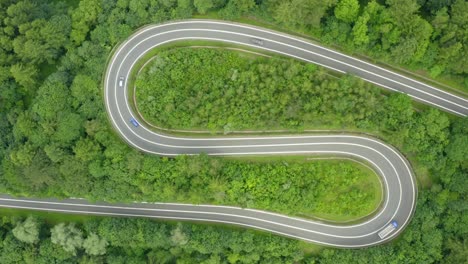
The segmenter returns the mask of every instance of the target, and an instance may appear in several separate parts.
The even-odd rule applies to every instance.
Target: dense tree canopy
[[[62,246],[64,250],[73,254],[76,255],[77,250],[82,247],[83,243],[82,231],[76,227],[73,223],[67,225],[64,223],[60,223],[52,228],[50,232],[51,232],[51,239],[52,243],[57,244]]]
[[[467,42],[466,36],[468,33],[467,22],[468,2],[463,0],[447,1],[427,1],[405,0],[369,1],[361,2],[354,0],[328,1],[311,1],[307,0],[281,1],[270,0],[262,2],[261,9],[265,8],[271,12],[253,12],[268,19],[272,19],[290,28],[297,28],[310,32],[316,37],[332,44],[339,44],[344,50],[361,52],[384,61],[426,70],[431,77],[435,78],[442,74],[446,77],[458,82],[459,86],[468,91]]]
[[[111,49],[139,27],[146,24],[191,17],[199,7],[211,1],[171,0],[132,1],[85,0],[81,1],[8,0],[0,2],[0,188],[3,193],[56,197],[76,196],[112,201],[161,200],[204,201],[268,207],[275,210],[296,211],[302,204],[304,198],[320,194],[318,177],[342,171],[350,174],[350,168],[311,162],[307,166],[283,160],[260,164],[201,156],[170,159],[145,155],[131,149],[115,135],[107,119],[101,96],[101,81]],[[351,76],[334,78],[325,70],[295,62],[273,59],[235,67],[236,71],[219,67],[219,71],[243,83],[245,87],[231,87],[225,91],[233,98],[248,101],[246,94],[261,98],[264,91],[275,91],[273,105],[263,109],[269,117],[280,116],[274,109],[281,109],[281,120],[260,120],[285,129],[300,129],[305,125],[315,128],[331,127],[373,133],[397,147],[410,159],[421,182],[418,203],[414,218],[401,238],[388,245],[359,250],[326,249],[312,256],[307,245],[275,235],[208,225],[186,224],[176,225],[140,219],[105,218],[80,224],[64,220],[64,224],[11,218],[2,213],[0,224],[0,258],[2,263],[147,263],[170,262],[293,263],[352,263],[358,259],[365,263],[462,263],[466,258],[468,177],[467,148],[467,118],[454,117],[434,109],[415,108],[407,96],[385,93]],[[350,52],[363,53],[379,60],[429,72],[432,77],[452,77],[455,84],[467,84],[467,2],[463,0],[445,1],[427,0],[352,1],[280,0],[244,1],[212,1],[205,12],[214,12],[222,18],[237,18],[246,13],[251,17],[310,34],[324,42],[336,45]],[[343,196],[333,197],[333,201],[312,204],[317,208],[337,210],[336,204],[347,206],[343,201],[356,201],[364,192],[342,189]],[[207,129],[238,129],[242,123],[231,123],[220,119]],[[213,100],[212,108],[220,107],[220,94],[202,94],[200,98]],[[353,178],[326,177],[332,189]],[[164,101],[183,91],[166,91]],[[263,84],[266,89],[254,90],[246,85]],[[251,104],[252,112],[262,108],[261,99],[259,104]],[[199,75],[208,84],[210,77]]]
[[[381,100],[378,89],[351,76],[335,77],[327,74],[326,70],[295,61],[278,58],[258,58],[250,60],[232,51],[221,50],[180,48],[159,53],[156,60],[148,64],[136,81],[136,91],[137,105],[146,120],[160,127],[180,129],[205,129],[227,133],[238,130],[291,128],[292,129],[317,128],[336,128],[344,123],[351,126],[364,119],[369,119]],[[220,66],[219,61],[225,62]]]

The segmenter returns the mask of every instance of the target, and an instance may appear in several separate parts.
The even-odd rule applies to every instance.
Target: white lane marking
[[[232,153],[208,154],[211,155],[243,155],[280,154],[303,153],[326,153],[326,151],[316,151],[318,152],[310,151],[290,151],[286,152],[274,152],[236,153]],[[379,152],[380,155],[384,157],[390,164],[393,168],[396,173],[400,191],[400,197],[397,209],[391,218],[387,222],[384,226],[388,224],[394,217],[397,213],[402,200],[401,198],[402,194],[402,189],[400,180],[399,175],[393,165],[384,155]],[[162,153],[151,151],[140,147],[134,144],[122,133],[122,136],[126,138],[128,142],[136,148],[149,153],[163,155],[168,155],[168,154]],[[374,164],[381,172],[382,176],[386,183],[387,188],[388,190],[388,184],[385,176],[379,167],[375,165],[372,161],[364,157],[354,153],[346,153],[346,154],[360,157]],[[386,204],[384,208],[377,216],[373,218],[368,221],[356,226],[363,225],[376,219],[383,213],[386,206],[389,200],[389,193],[387,190],[387,197]],[[338,226],[324,224],[315,222],[314,223],[335,228]],[[148,141],[150,144],[159,145],[163,145],[156,142]],[[340,151],[330,151],[330,153],[345,153]],[[394,150],[390,148],[390,150],[394,152],[398,157],[398,154]],[[139,138],[141,138],[138,134],[134,134]],[[377,150],[370,148],[368,148],[377,152]],[[327,137],[337,137],[335,136],[324,136]],[[405,167],[409,170],[409,169],[405,163]],[[174,156],[178,154],[176,154],[169,154]],[[142,138],[143,140],[147,141],[146,139]],[[370,140],[365,138],[361,139]],[[366,148],[368,146],[362,146]],[[317,136],[311,136],[314,137],[319,137]],[[134,133],[131,129],[130,131]],[[348,137],[353,137],[352,135]],[[382,144],[383,146],[388,147]],[[347,143],[340,143],[345,144]],[[335,144],[341,144],[337,143]],[[118,128],[121,133],[119,128]]]
[[[123,210],[138,211],[161,212],[173,213],[188,214],[200,214],[213,215],[225,217],[236,217],[270,224],[311,233],[339,238],[360,238],[369,236],[375,234],[378,230],[373,232],[362,235],[352,236],[348,236],[334,235],[312,230],[283,223],[275,222],[268,220],[251,216],[240,215],[236,214],[215,212],[189,210],[169,209],[150,208],[138,207],[115,206],[109,205],[81,204],[66,202],[35,201],[18,199],[8,198],[0,198],[1,201],[6,201],[22,203],[29,204],[42,204],[63,206],[78,207],[84,207],[103,208]],[[306,224],[314,225],[317,223],[311,221]],[[238,210],[242,211],[242,208],[235,208]],[[290,220],[297,220],[294,218],[290,218]]]
[[[187,39],[204,39],[221,41],[228,42],[232,42],[221,39],[205,38],[199,38],[185,37],[183,38],[179,38],[173,39],[166,41],[161,42],[147,49],[140,54],[133,62],[130,68],[131,70],[137,61],[146,53],[150,50],[160,45],[170,42],[178,40]],[[463,115],[463,114],[432,102],[429,103],[439,107],[458,114]],[[136,47],[135,45],[127,54],[117,70],[119,73],[122,66],[129,53],[133,51]],[[401,92],[395,89],[389,87],[363,78],[363,79],[386,88],[396,91]],[[253,47],[257,47],[256,45],[246,44],[239,42],[231,41],[234,43]],[[128,99],[125,92],[124,100],[127,106],[128,106]],[[429,102],[416,96],[410,95],[411,97],[427,102]],[[139,42],[137,45],[148,39],[153,37],[152,35],[144,40]],[[151,133],[153,132],[145,127],[142,127],[146,130]],[[215,139],[208,139],[202,138],[201,140],[217,140]],[[128,79],[130,72],[127,72],[126,79]],[[134,116],[131,109],[128,107],[130,110],[128,111]],[[118,104],[117,107],[120,113],[120,108]],[[274,50],[268,49],[267,50],[275,52]],[[117,93],[117,91],[114,96],[117,97]],[[295,57],[293,54],[289,56]],[[124,121],[122,114],[120,114],[122,118]],[[198,140],[196,139],[189,139],[192,140]],[[277,53],[282,53],[281,51]],[[307,59],[302,59],[307,61]],[[130,129],[128,125],[126,126]],[[316,63],[311,61],[309,62]],[[118,99],[116,98],[116,102]],[[164,33],[159,33],[162,34]]]
[[[436,98],[446,102],[460,107],[468,110],[468,106],[461,105],[459,104],[431,93],[418,89],[406,84],[393,80],[389,78],[367,70],[358,67],[338,60],[315,52],[300,48],[296,47],[292,45],[269,39],[265,39],[265,40],[294,49],[296,49],[308,53],[337,62],[337,63],[345,65],[349,67],[357,69],[369,74],[376,76],[391,82],[399,84],[408,88],[425,94]],[[227,34],[238,35],[246,37],[254,37],[256,36],[246,34],[221,30],[217,30],[193,29],[185,29],[179,30],[169,31],[168,34],[173,32],[182,31],[201,31],[218,32]],[[265,49],[270,50],[262,46],[257,47],[261,49]],[[298,56],[288,55],[291,56],[296,57]]]
[[[406,164],[407,163],[403,163],[405,164],[405,167],[407,167],[408,171],[409,169]],[[218,139],[213,139],[216,140],[220,140]],[[112,114],[111,117],[113,119]],[[412,181],[413,181],[412,177],[411,180]],[[116,122],[115,121],[115,120],[112,121]],[[402,158],[400,157],[399,157],[400,159]],[[284,138],[283,136],[282,138]],[[258,139],[257,137],[256,139]],[[380,142],[379,144],[381,144]],[[108,70],[109,70],[109,69],[108,68]],[[108,104],[108,106],[109,106],[109,105]],[[127,138],[127,140],[128,140],[128,139]],[[393,150],[392,149],[392,151],[393,151]],[[398,156],[399,156],[399,155],[398,154]],[[414,198],[414,197],[413,196],[413,198]]]
[[[417,100],[422,101],[430,105],[432,105],[436,107],[441,108],[448,111],[459,115],[464,116],[464,114],[454,110],[448,108],[434,103],[410,94],[407,94],[403,92],[389,87],[375,82],[364,78],[361,79],[368,81],[369,82],[385,88],[388,89],[393,90],[393,91],[407,95]]]
[[[142,43],[147,39],[154,37],[154,35],[153,35],[141,41],[129,51],[125,57],[124,61],[123,59],[119,67],[118,72],[120,71],[120,68],[123,64],[128,55],[129,54],[135,49],[137,48],[138,44]],[[140,54],[140,55],[134,62],[130,68],[130,69],[133,68],[135,62],[144,54],[152,48],[150,48],[148,49]],[[233,41],[234,43],[243,44],[249,46],[255,47],[257,46],[249,44],[241,43]],[[128,108],[128,102],[126,97],[124,97]],[[400,196],[399,205],[401,202],[401,193]],[[226,41],[227,40],[217,39],[218,40],[222,41]],[[120,113],[119,105],[117,105],[117,107],[119,110]],[[252,37],[251,35],[247,35],[248,37]],[[271,51],[273,51],[270,49],[264,48]],[[176,39],[172,39],[173,42]],[[161,43],[157,44],[159,45],[163,44]],[[297,56],[291,55],[289,55],[295,57]],[[127,77],[128,79],[128,74],[130,73],[127,73]],[[398,181],[400,182],[400,180],[398,177]],[[202,39],[200,38],[194,38],[197,39]],[[146,127],[142,126],[147,130]],[[135,134],[138,138],[139,136]],[[400,192],[401,190],[401,185],[400,187]],[[209,39],[213,39],[211,38],[206,38]],[[142,137],[139,138],[143,139]],[[130,112],[132,111],[130,110],[129,110]],[[278,52],[281,53],[283,52]],[[306,60],[308,59],[303,59]],[[393,168],[393,163],[392,166]]]
[[[367,62],[336,51],[313,43],[300,37],[296,36],[288,35],[288,34],[271,30],[244,24],[233,22],[225,22],[217,20],[188,19],[184,21],[174,21],[156,25],[149,25],[142,28],[134,33],[126,42],[128,42],[134,39],[140,35],[150,30],[156,29],[162,27],[169,27],[174,25],[198,23],[203,24],[211,24],[224,25],[230,27],[237,27],[251,30],[265,33],[286,38],[290,40],[295,41],[321,49],[325,50],[330,52],[364,64],[400,77],[419,84],[439,92],[444,93],[448,95],[464,101],[468,102],[468,99],[467,99],[434,87],[422,82],[412,79],[408,77]]]
[[[211,154],[208,155],[245,155],[274,154],[309,153],[325,153],[325,151],[320,151],[316,152],[312,151],[291,151],[287,152],[266,152],[244,153],[231,153]],[[387,220],[386,226],[396,214],[401,203],[402,190],[401,184],[398,173],[393,165],[385,156],[375,149],[369,148],[370,149],[375,151],[379,153],[383,158],[387,160],[394,170],[397,176],[400,192],[400,197],[399,202],[397,207],[398,207],[391,219]],[[162,155],[166,155],[168,154],[151,151],[147,149],[142,148],[134,144],[122,133],[122,136],[126,138],[128,142],[135,147],[141,150],[149,153]],[[346,153],[350,155],[358,156],[374,164],[381,172],[382,176],[386,182],[387,190],[388,188],[388,184],[385,176],[379,167],[374,163],[370,160],[362,156],[358,155],[354,153]],[[384,208],[377,216],[373,218],[368,221],[359,225],[363,225],[376,219],[384,212],[386,207],[389,200],[389,192],[387,192],[387,201]],[[170,145],[166,145],[151,141],[141,137],[137,134],[134,135],[144,140],[151,144],[156,145],[162,145],[166,146],[171,147]],[[336,226],[324,224],[320,224],[322,225],[332,227],[336,227]],[[339,151],[333,151],[332,153],[344,153]],[[367,146],[359,145],[365,148],[368,148]],[[335,136],[324,136],[327,137],[337,137]],[[388,147],[381,143],[379,143],[383,146]],[[363,139],[368,140],[370,139],[364,138],[360,138]],[[396,154],[396,151],[391,150]],[[135,131],[129,130],[133,133]],[[121,132],[119,128],[116,128]],[[311,137],[317,137],[316,135]],[[245,145],[249,147],[251,145]],[[339,142],[335,144],[340,144]],[[348,143],[344,143],[345,145]],[[176,154],[172,154],[175,156]],[[156,133],[153,134],[157,135]]]
[[[427,92],[399,82],[391,79],[366,70],[335,59],[330,57],[294,46],[288,44],[265,38],[263,39],[295,49],[303,51],[307,53],[315,54],[315,55],[334,61],[340,64],[346,65],[348,66],[376,76],[401,85],[413,90],[420,92],[447,102],[448,103],[456,105],[463,108],[468,109],[468,107],[464,106],[440,97],[436,95],[428,93]],[[168,34],[173,32],[186,31],[203,31],[220,32],[229,34],[240,35],[248,37],[255,37],[254,35],[250,35],[236,32],[219,30],[207,29],[198,29],[191,28],[187,29],[183,29],[171,30],[156,34],[149,37],[144,40],[163,34]],[[251,45],[261,49],[267,49],[261,46]],[[125,43],[128,43],[136,37],[133,37]],[[147,31],[151,29],[151,28],[142,32],[142,33]],[[138,36],[139,32],[134,35]],[[139,42],[138,44],[133,47],[138,46]],[[453,95],[448,93],[447,93],[449,95]],[[162,26],[160,25],[155,27]]]
[[[147,52],[147,51],[151,49],[152,48],[149,48],[143,52],[139,55],[137,60]],[[114,60],[115,62],[116,57],[117,57],[121,50],[120,49],[116,55],[115,55]],[[257,46],[248,44],[244,44],[245,45],[254,47],[258,47]],[[123,62],[124,61],[122,61],[119,67],[118,73],[120,70],[121,65],[122,67]],[[126,96],[124,97],[127,105],[128,105],[128,101]],[[163,42],[162,43],[171,42],[169,41],[174,41],[174,39],[171,40]],[[135,60],[131,67],[129,68],[133,68],[133,66],[136,61],[136,60]],[[144,40],[151,38],[155,36],[151,36],[147,38]],[[426,101],[417,97],[413,96],[414,97],[424,101]],[[153,48],[161,44],[160,42],[159,44],[152,47]],[[243,44],[240,42],[236,42],[234,43]],[[131,50],[130,53],[134,48],[135,50],[135,45]],[[219,39],[215,39],[217,40],[222,41],[224,40]],[[127,73],[126,77],[128,78],[128,74],[130,73]],[[446,107],[440,106],[441,108],[445,108]],[[146,127],[144,129],[149,131]],[[128,55],[128,54],[124,57],[126,58]],[[440,105],[434,104],[435,105],[439,106]],[[132,111],[130,110],[129,112],[131,113]],[[194,38],[197,39],[201,39],[199,38]],[[108,99],[108,96],[105,98]],[[197,140],[195,139],[190,139],[193,140]],[[142,42],[144,41],[140,41],[140,43]],[[203,139],[201,140],[205,140],[207,139]],[[163,32],[164,33],[159,33],[161,34],[165,33]],[[378,83],[373,82],[376,84]],[[119,108],[118,104],[117,107]],[[457,113],[459,112],[454,111]],[[107,79],[108,81],[110,80],[108,79]],[[117,94],[114,95],[117,96]],[[184,39],[186,38],[181,38]],[[113,63],[111,66],[112,67]],[[110,68],[109,71],[110,73]]]
[[[189,148],[189,147],[181,146],[167,145],[155,142],[147,139],[140,136],[125,123],[124,123],[135,136],[149,143],[154,145],[158,145],[168,147]],[[391,162],[382,154],[376,150],[372,149],[377,152],[383,157],[387,160],[394,170],[397,175],[397,178],[399,183],[400,193],[400,197],[397,209],[392,217],[393,218],[397,213],[402,200],[402,191],[401,182],[398,174],[395,168]],[[213,146],[209,147],[204,146],[206,148],[227,148],[233,146]],[[387,203],[381,213],[367,221],[370,222],[375,219],[377,219],[383,211],[384,213]],[[261,147],[265,145],[245,145],[239,147]],[[161,154],[149,150],[138,147],[140,149],[147,152],[155,154]],[[142,126],[145,130],[155,135],[160,135],[149,130],[146,127]],[[120,111],[120,108],[118,104],[116,104],[118,111],[123,120],[123,117]],[[289,144],[277,144],[275,145],[268,145],[271,146],[286,146]],[[128,104],[128,101],[126,101],[128,111],[131,112],[131,110]],[[221,155],[231,155],[228,153],[218,154]],[[196,146],[198,147],[190,147],[192,148],[199,148],[203,146]],[[241,155],[240,153],[235,153],[235,155]],[[243,153],[242,155],[249,155],[247,153]],[[390,218],[386,224],[388,224],[391,220]],[[125,135],[124,137],[129,141],[130,141]],[[305,143],[299,145],[309,145]],[[251,154],[259,154],[258,153],[248,153]],[[291,152],[282,152],[285,153],[293,153]],[[294,153],[298,153],[298,151],[294,151]],[[274,152],[269,152],[267,153],[271,154]],[[216,154],[208,154],[211,155],[218,155]],[[383,176],[385,180],[385,175],[383,175]],[[274,153],[279,153],[278,151]],[[366,159],[370,162],[372,161]],[[361,145],[359,146],[366,147]],[[129,68],[133,68],[133,66]],[[362,223],[364,224],[368,222]],[[267,138],[270,139],[272,138]],[[136,144],[131,144],[134,145]]]
[[[98,215],[122,216],[139,217],[151,218],[168,219],[172,219],[192,221],[211,222],[222,223],[243,226],[266,231],[277,234],[319,244],[331,246],[354,248],[370,246],[380,244],[387,241],[391,236],[373,243],[354,245],[337,244],[324,242],[319,241],[285,233],[278,231],[270,229],[247,224],[221,220],[203,219],[196,218],[178,217],[153,216],[133,214],[113,213],[97,212],[87,211],[88,213]],[[33,207],[16,206],[2,206],[8,208],[27,209],[43,211],[49,211],[62,212],[75,213],[82,214],[82,211],[67,210],[61,209],[48,209]]]
[[[256,152],[234,153],[223,153],[219,154],[213,153],[208,153],[208,155],[251,155],[274,154],[282,154],[305,153],[331,153],[349,155],[356,156],[371,163],[379,170],[382,177],[388,190],[390,190],[388,185],[387,178],[381,169],[371,160],[358,154],[354,153],[339,151],[285,151],[281,152],[277,151],[272,151],[268,152]],[[341,142],[337,143],[298,143],[272,144],[269,146],[308,145],[328,145],[332,144],[337,145],[349,145],[362,147],[376,152],[385,159],[395,172],[399,186],[399,201],[396,210],[391,219],[387,221],[386,225],[392,220],[398,211],[402,200],[402,191],[401,182],[397,170],[387,157],[377,150],[367,146],[353,143],[344,143]],[[131,142],[123,132],[118,128],[124,138],[126,138],[128,142],[136,148],[148,153],[160,155],[168,155],[168,154],[152,151],[141,147]],[[380,213],[367,221],[356,226],[360,226],[371,222],[377,219],[386,210],[389,200],[389,191],[387,191],[386,194],[387,198],[384,206]],[[135,136],[149,143],[149,144],[163,146],[171,148],[172,147],[184,148],[184,146],[175,146],[163,144],[153,141],[141,137],[132,130],[130,130]],[[244,147],[256,147],[260,145],[244,145]],[[321,224],[322,225],[332,227],[337,227],[333,225]],[[223,146],[210,146],[218,148],[223,147]],[[200,146],[195,148],[201,148]],[[170,154],[175,156],[176,154]],[[227,148],[230,146],[225,146]]]
[[[138,56],[138,57],[131,66],[130,69],[133,68],[134,65],[138,59],[146,53],[146,52],[155,47],[155,46],[152,47],[147,49]],[[126,96],[124,96],[125,102],[130,113],[133,113],[128,105],[128,100]],[[119,113],[122,119],[125,120],[122,115],[120,109],[119,105],[118,104],[116,105]],[[154,133],[146,128],[147,127],[143,126],[144,129],[149,132],[154,134],[156,133]],[[119,68],[118,71],[120,71],[120,67],[122,66],[124,59],[121,63]],[[129,125],[125,123],[126,126],[131,130],[133,130],[128,126]],[[126,78],[128,79],[129,72],[128,74],[127,72]],[[115,93],[115,97],[118,97],[117,96],[117,93]],[[116,98],[116,102],[117,101],[119,100]],[[190,139],[193,140],[197,140],[195,139]],[[202,139],[200,140],[204,140],[206,139]],[[127,53],[126,58],[128,55]],[[440,107],[444,108],[443,106]],[[425,101],[422,99],[421,99],[421,100]],[[238,43],[241,44],[243,43]],[[160,45],[162,44],[157,44]],[[165,43],[164,41],[163,43]],[[132,49],[133,51],[133,48]],[[132,115],[133,117],[133,114]]]
[[[169,24],[190,23],[197,22],[201,23],[214,24],[220,24],[230,26],[236,26],[242,28],[246,28],[251,30],[258,31],[278,36],[284,37],[291,40],[300,42],[307,45],[313,46],[320,49],[326,50],[333,53],[364,64],[389,73],[408,80],[422,85],[439,92],[444,93],[448,95],[464,101],[468,103],[468,99],[467,99],[434,87],[427,84],[419,81],[386,69],[381,67],[359,59],[350,56],[336,51],[313,43],[309,41],[305,40],[300,37],[297,37],[278,32],[276,31],[268,30],[258,27],[249,26],[245,24],[236,23],[232,23],[232,24],[220,21],[208,20],[199,20],[193,19],[195,20],[175,22]]]
[[[86,204],[79,204],[64,202],[35,201],[17,199],[0,198],[1,201],[7,201],[30,204],[43,204],[63,206],[78,207],[84,207],[105,208],[122,210],[139,211],[164,212],[170,213],[191,214],[202,214],[222,216],[229,217],[235,217],[262,222],[270,224],[289,228],[311,233],[322,235],[326,235],[339,238],[359,238],[368,236],[376,233],[377,231],[372,232],[367,234],[356,236],[344,236],[327,234],[322,232],[312,230],[286,224],[275,222],[268,220],[251,216],[240,215],[236,214],[202,211],[183,210],[175,209],[162,209],[156,208],[134,207],[118,206],[108,205]],[[242,208],[237,208],[238,210],[242,210]],[[291,220],[295,220],[294,218],[290,218]],[[311,224],[315,224],[312,221]]]
[[[318,63],[312,60],[305,59],[285,52],[267,48],[263,46],[259,46],[248,43],[241,42],[223,39],[203,37],[183,37],[181,38],[172,38],[172,39],[157,43],[150,48],[141,53],[136,60],[134,60],[130,69],[133,68],[134,64],[149,50],[162,44],[178,40],[189,39],[199,39],[220,41],[248,46],[266,50],[273,52],[279,53],[284,55],[313,63],[344,73],[344,72],[335,68]],[[357,69],[386,80],[404,86],[408,88],[436,98],[438,99],[468,110],[468,106],[464,106],[441,97],[429,93],[399,82],[354,66],[325,56],[321,54],[310,51],[287,44],[267,39],[270,42],[285,46],[322,57],[353,68]],[[121,62],[117,72],[120,72],[120,69],[129,55],[142,43],[148,40],[165,34],[169,34],[174,32],[193,31],[205,31],[236,35],[252,38],[255,36],[245,34],[220,30],[190,29],[177,29],[179,30],[166,31],[148,37],[142,40],[132,47]],[[376,82],[372,82],[382,87],[389,87]],[[431,103],[434,105],[439,106],[437,103]],[[417,96],[413,95],[412,97],[418,98]],[[457,113],[459,112],[453,110],[451,111]],[[462,116],[466,116],[465,114],[461,114]],[[362,79],[368,80],[367,79],[360,77]],[[127,79],[129,74],[127,73]],[[446,107],[440,106],[442,108]]]

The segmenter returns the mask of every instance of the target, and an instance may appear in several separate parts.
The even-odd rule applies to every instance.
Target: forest
[[[111,49],[142,25],[214,12],[223,18],[230,19],[251,16],[299,30],[304,28],[314,36],[328,43],[333,42],[352,52],[360,50],[375,58],[430,72],[433,77],[449,75],[466,87],[466,19],[467,1],[434,1],[390,0],[378,2],[295,0],[288,1],[156,0],[141,1],[111,0],[56,1],[1,0],[0,8],[0,192],[43,197],[83,197],[93,200],[121,201],[152,199],[147,193],[161,197],[164,191],[177,193],[188,185],[185,176],[212,169],[219,162],[224,169],[240,166],[253,172],[262,169],[239,162],[230,162],[203,156],[166,159],[142,154],[131,149],[115,135],[109,123],[103,106],[101,81]],[[373,134],[396,146],[409,158],[416,169],[420,186],[417,209],[413,220],[399,239],[387,245],[359,250],[322,249],[320,253],[308,254],[301,242],[255,231],[199,224],[175,224],[138,219],[108,218],[82,223],[67,222],[51,224],[44,220],[11,219],[3,214],[0,232],[1,260],[5,263],[146,263],[172,262],[187,263],[194,259],[211,263],[290,263],[295,261],[309,263],[352,263],[358,260],[363,263],[463,263],[467,258],[468,216],[467,212],[468,136],[468,119],[451,116],[438,110],[416,105],[406,96],[399,94],[381,95],[377,89],[351,77],[346,77],[334,82],[347,82],[341,96],[350,96],[349,109],[340,111],[339,91],[314,115],[315,120],[337,120],[334,126]],[[360,113],[359,101],[374,99],[377,106]],[[171,189],[160,190],[160,183],[178,183]],[[295,63],[280,61],[282,67],[298,67]],[[226,177],[243,177],[226,170]],[[348,4],[358,11],[347,14],[347,9]],[[309,74],[318,74],[321,69],[308,69]],[[198,168],[187,165],[202,164]],[[168,171],[169,166],[179,170]],[[144,170],[154,166],[157,170]]]
[[[304,260],[303,243],[271,234],[261,234],[241,229],[183,223],[176,223],[158,222],[145,219],[113,218],[102,218],[94,217],[82,222],[48,222],[46,218],[36,217],[3,216],[0,223],[0,234],[3,241],[0,245],[0,258],[3,263],[36,263],[40,264],[61,263],[111,263],[115,264],[172,263],[203,263],[207,264],[222,263],[254,263],[258,262],[273,263],[290,263],[297,261]]]
[[[423,71],[431,78],[441,77],[445,75],[452,87],[456,84],[463,91],[468,92],[468,47],[467,42],[468,2],[463,0],[451,0],[447,1],[433,0],[391,0],[369,1],[347,0],[325,0],[321,1],[311,0],[271,0],[262,2],[260,9],[260,16],[294,30],[301,30],[325,43],[335,45],[347,52],[367,55],[371,58],[416,71]]]
[[[135,84],[136,106],[146,121],[159,127],[174,129],[220,131],[226,134],[235,131],[288,129],[292,130],[317,129],[339,129],[344,125],[349,128],[360,127],[362,123],[376,123],[382,112],[384,104],[383,90],[352,76],[340,76],[315,65],[278,57],[260,57],[248,58],[245,53],[220,49],[169,48],[158,53],[143,69],[137,77]]]

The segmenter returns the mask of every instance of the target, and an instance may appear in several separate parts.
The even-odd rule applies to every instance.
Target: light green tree
[[[358,46],[365,45],[369,43],[369,38],[368,33],[367,35],[368,29],[367,22],[369,21],[370,17],[368,13],[364,13],[363,15],[358,18],[352,30],[353,40],[354,44]]]
[[[26,142],[24,145],[20,145],[17,149],[12,150],[10,153],[10,157],[13,163],[18,166],[26,166],[30,165],[33,159],[36,152],[36,148],[34,148],[30,142]]]
[[[274,18],[279,22],[292,26],[306,26],[319,27],[321,19],[325,14],[329,7],[333,5],[337,1],[333,0],[292,0],[288,1],[279,1],[279,3],[274,10]]]
[[[77,141],[75,146],[74,146],[73,150],[75,153],[77,158],[85,162],[93,160],[99,157],[100,151],[100,149],[99,144],[88,138],[81,138],[81,139]]]
[[[73,254],[76,255],[76,251],[81,248],[83,244],[83,240],[82,231],[76,227],[74,223],[71,223],[65,226],[65,223],[61,223],[51,228],[51,239],[52,243],[57,244],[62,246],[64,250]]]
[[[16,64],[12,66],[11,65],[10,72],[11,74],[17,83],[26,88],[33,88],[33,86],[35,86],[38,73],[37,69],[34,65],[30,64]]]
[[[104,238],[100,238],[99,236],[94,233],[92,233],[84,240],[83,244],[83,248],[84,248],[86,253],[90,255],[104,255],[106,252],[106,248],[108,244],[108,243]]]
[[[182,229],[182,225],[180,224],[178,224],[176,228],[171,231],[171,236],[170,238],[173,244],[180,246],[187,244],[189,240],[188,236],[184,232]]]
[[[350,23],[354,22],[356,19],[358,15],[359,11],[359,4],[358,0],[341,0],[337,5],[334,10],[334,13],[337,18],[345,22]]]
[[[199,13],[201,14],[205,14],[208,10],[214,6],[214,4],[212,0],[194,0],[194,5]]]
[[[32,217],[28,217],[25,221],[21,222],[20,221],[12,231],[13,235],[19,240],[26,243],[33,244],[38,242],[39,240],[39,236],[40,226],[36,219]]]

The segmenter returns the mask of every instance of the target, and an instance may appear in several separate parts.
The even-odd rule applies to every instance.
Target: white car
[[[119,83],[118,81],[119,87],[123,87],[124,83],[124,77],[122,76],[120,77],[119,78]]]

